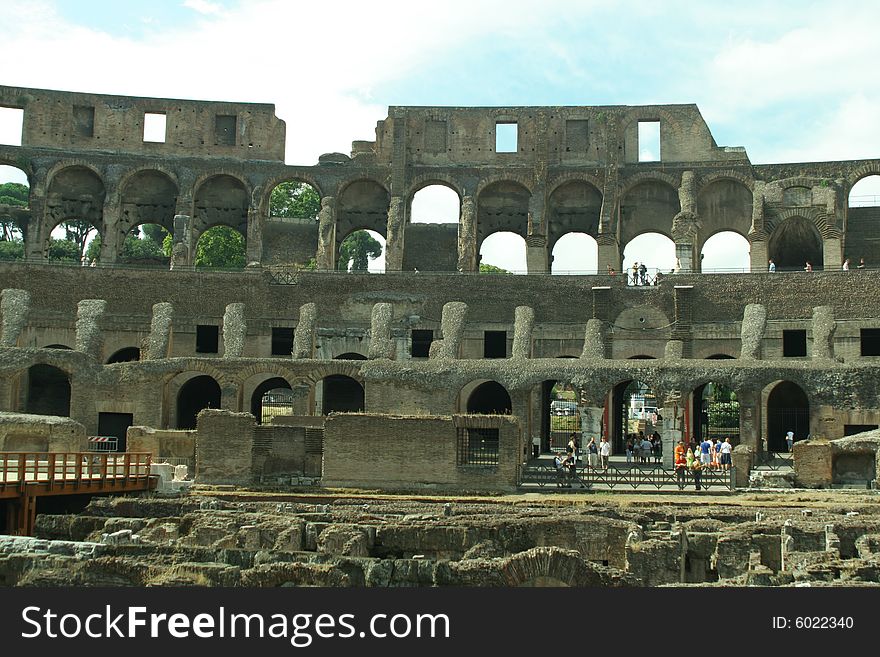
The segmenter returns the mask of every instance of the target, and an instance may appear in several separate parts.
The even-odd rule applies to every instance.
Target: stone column
[[[403,267],[404,244],[405,240],[406,212],[404,200],[399,196],[392,196],[388,209],[385,254],[385,271],[401,271]]]
[[[77,304],[76,335],[76,351],[83,352],[100,361],[102,360],[103,336],[100,326],[100,321],[104,314],[107,304],[106,300],[100,299],[84,299]]]
[[[769,258],[767,244],[764,234],[749,234],[750,250],[750,273],[756,273],[767,272],[769,264],[768,262]]]
[[[472,196],[467,195],[462,198],[459,223],[458,246],[458,271],[463,272],[478,272],[476,208],[474,200]]]
[[[18,289],[6,288],[0,294],[0,314],[2,314],[2,331],[0,331],[0,347],[15,347],[22,332],[26,326],[31,304],[31,298],[29,292]]]
[[[767,317],[766,309],[763,305],[757,304],[748,304],[744,310],[743,318],[741,326],[741,349],[740,360],[755,360],[761,358],[762,343],[766,327]]]
[[[187,215],[178,214],[174,216],[173,227],[171,265],[171,269],[187,268],[192,266],[194,262],[194,252],[190,227],[191,225],[191,218]]]
[[[513,358],[524,359],[531,358],[532,350],[532,337],[535,320],[535,314],[533,308],[526,306],[517,306],[515,310],[514,335],[511,355]]]
[[[434,340],[429,349],[429,359],[457,359],[459,348],[464,331],[468,310],[467,304],[460,302],[448,302],[442,307],[441,330],[443,336],[442,340]]]
[[[586,325],[583,348],[581,358],[587,360],[604,359],[606,351],[605,344],[605,334],[604,323],[599,319],[589,319]]]
[[[371,318],[371,334],[368,355],[369,359],[393,359],[396,351],[396,343],[391,338],[391,324],[393,317],[393,308],[391,303],[375,303],[372,309]]]
[[[255,208],[249,208],[247,222],[246,257],[246,263],[248,267],[256,267],[260,266],[262,260],[263,242],[263,230],[265,222],[265,217]]]
[[[843,262],[843,250],[841,240],[838,234],[832,237],[823,238],[823,266],[824,270],[829,271],[840,270]]]
[[[173,314],[173,307],[171,303],[164,302],[153,305],[152,309],[153,313],[150,333],[146,341],[146,348],[142,353],[142,360],[154,360],[167,358],[170,351]]]
[[[121,199],[117,198],[111,200],[109,193],[103,205],[102,216],[101,248],[97,261],[102,264],[112,264],[117,262],[122,247],[121,240],[123,241],[126,235],[120,233]]]
[[[300,308],[299,320],[295,329],[292,354],[293,359],[310,359],[314,357],[314,349],[316,329],[316,304],[312,302],[302,305]]]
[[[318,243],[316,255],[317,270],[334,270],[336,265],[336,207],[335,198],[331,196],[324,196],[321,201],[321,207],[318,217]]]
[[[527,254],[527,273],[532,274],[545,274],[550,272],[549,257],[546,237],[538,235],[532,235],[526,238]]]
[[[813,337],[812,354],[812,359],[819,359],[830,360],[834,358],[834,335],[836,331],[836,323],[834,319],[834,314],[833,307],[829,306],[813,307],[812,326]]]
[[[748,233],[748,237],[750,244],[750,268],[752,273],[766,272],[768,268],[768,250],[764,219],[764,197],[765,183],[761,181],[755,181],[753,189],[753,197],[752,220]]]
[[[683,436],[684,406],[688,401],[677,391],[671,391],[664,395],[660,412],[663,418],[661,432],[662,448],[663,452],[662,459],[663,468],[670,469],[674,467],[674,450]]]
[[[597,235],[598,253],[598,274],[606,274],[609,266],[620,276],[622,261],[619,242],[615,236],[611,234],[606,233]]]
[[[224,358],[241,358],[246,337],[247,327],[245,317],[245,303],[233,303],[226,306],[223,322]]]
[[[740,444],[744,445],[755,452],[759,452],[763,450],[761,435],[762,422],[761,417],[761,391],[747,390],[737,390],[737,398],[740,408],[740,418],[739,422],[740,434]]]

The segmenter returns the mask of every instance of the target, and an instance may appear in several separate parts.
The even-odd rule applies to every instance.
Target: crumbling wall
[[[196,448],[196,466],[195,481],[200,484],[249,485],[253,480],[252,454],[255,420],[250,413],[236,413],[219,409],[203,409],[197,417]]]

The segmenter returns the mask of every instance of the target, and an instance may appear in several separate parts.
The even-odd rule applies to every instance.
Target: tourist
[[[609,263],[606,267],[607,271],[608,276],[613,276],[617,273],[615,271]]]
[[[732,445],[728,436],[721,445],[721,462],[723,470],[727,471],[730,470],[732,458],[731,457],[732,449]]]
[[[634,285],[639,285],[639,276],[638,278],[639,270],[639,262],[634,262],[632,266],[632,280]]]
[[[694,461],[694,453],[692,447],[688,446],[685,456],[685,460],[686,464],[688,470],[690,470],[692,465]]]
[[[652,451],[652,444],[646,435],[642,437],[641,449],[644,461],[644,463],[649,463]]]
[[[713,446],[708,437],[703,439],[700,445],[700,460],[703,466],[707,467],[707,468],[711,466],[711,455]]]
[[[786,440],[788,451],[789,452],[791,452],[793,447],[794,437],[794,432],[792,431],[788,431],[786,435]]]
[[[768,270],[771,274],[776,272],[776,265],[773,259],[769,259],[769,263]]]
[[[859,269],[865,269],[865,262],[863,257],[861,257],[859,263],[857,267]]]
[[[594,469],[598,467],[598,448],[595,442],[595,438],[591,437],[587,447],[588,457],[588,466]]]
[[[684,489],[687,467],[685,453],[685,449],[683,441],[679,441],[674,451],[674,465],[679,489]]]
[[[720,439],[713,439],[714,448],[713,457],[713,468],[717,469],[721,469],[721,447],[724,442]]]
[[[699,460],[694,460],[691,466],[691,472],[693,476],[695,485],[695,490],[701,490],[701,478],[703,466]]]
[[[557,487],[565,487],[568,485],[565,480],[566,476],[566,465],[565,458],[558,453],[554,456],[554,465],[557,475]]]
[[[640,279],[640,282],[643,286],[648,284],[647,277],[647,269],[646,264],[642,262],[639,266],[638,270]]]
[[[607,470],[610,458],[612,451],[610,442],[608,442],[607,438],[603,436],[601,439],[600,452],[602,467],[603,470]]]
[[[533,458],[537,459],[540,455],[541,439],[539,435],[534,435],[532,438],[532,444]]]
[[[633,439],[631,434],[628,434],[625,446],[626,454],[626,461],[629,466],[632,462],[633,452]]]
[[[655,463],[662,463],[662,442],[661,435],[656,430],[653,432],[652,439],[653,453],[654,455]]]
[[[679,258],[676,258],[675,266],[674,267],[672,272],[673,274],[677,274],[681,272],[682,268],[681,262]]]
[[[813,270],[812,264],[808,261],[805,264],[805,268],[803,269],[807,272],[812,272]]]
[[[846,258],[843,263],[842,266],[842,270],[845,271],[849,271],[850,269],[850,259]]]
[[[568,450],[571,452],[575,466],[579,457],[579,444],[576,433],[572,432],[570,435],[570,439],[568,443]]]
[[[660,284],[663,276],[661,271],[658,269],[657,273],[656,273],[654,281],[654,285],[656,286]]]

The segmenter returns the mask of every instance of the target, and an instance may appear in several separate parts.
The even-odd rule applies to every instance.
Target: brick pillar
[[[388,210],[386,231],[385,264],[385,271],[401,271],[403,266],[406,218],[406,205],[401,196],[392,196]]]
[[[622,262],[619,242],[616,237],[610,234],[601,234],[597,236],[598,252],[598,271],[599,275],[606,274],[609,266],[620,276]]]
[[[249,208],[247,222],[246,257],[246,263],[248,267],[259,266],[262,260],[263,242],[263,230],[265,222],[265,217],[255,208]]]
[[[321,199],[321,209],[318,216],[318,243],[316,255],[317,270],[334,270],[336,265],[336,205],[335,198],[331,196],[326,196]]]
[[[103,207],[102,214],[103,222],[101,236],[101,246],[98,261],[103,264],[111,264],[117,261],[122,248],[122,243],[126,235],[120,233],[121,200],[117,197],[112,200],[108,194]]]
[[[458,246],[458,270],[462,272],[473,272],[478,271],[476,209],[473,197],[467,195],[462,198],[459,223]]]
[[[527,272],[530,274],[540,274],[549,273],[549,258],[546,237],[538,235],[532,235],[526,238],[527,252]]]

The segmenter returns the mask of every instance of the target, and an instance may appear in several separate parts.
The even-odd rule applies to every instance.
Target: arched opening
[[[298,180],[288,180],[280,183],[273,188],[270,194],[270,202],[269,213],[270,217],[276,217],[292,219],[299,219],[310,223],[316,220],[321,207],[321,197],[315,188],[309,183]]]
[[[0,165],[0,260],[16,260],[24,258],[24,239],[27,226],[30,188],[27,177],[23,170],[8,165]]]
[[[621,231],[620,242],[625,245],[638,235],[645,233],[654,232],[671,235],[673,218],[681,211],[678,190],[667,182],[660,180],[647,180],[636,185],[626,193],[619,206]]]
[[[119,262],[127,264],[144,265],[157,265],[168,266],[170,259],[165,250],[170,253],[171,243],[171,234],[163,225],[152,223],[147,223],[136,226],[130,230],[124,239],[119,257]]]
[[[207,375],[201,375],[188,380],[180,389],[177,399],[177,421],[176,428],[181,429],[195,429],[197,425],[197,416],[200,411],[206,408],[219,408],[221,401],[221,389],[216,380]]]
[[[599,221],[603,197],[599,190],[587,181],[575,180],[563,184],[553,190],[549,197],[547,206],[548,222],[548,241],[551,246],[565,235],[573,233],[589,235],[595,237],[598,233]]]
[[[315,257],[318,246],[318,235],[315,229],[321,207],[321,197],[316,188],[307,182],[300,180],[288,180],[279,183],[271,190],[268,201],[269,220],[264,223],[263,228],[262,256],[264,264],[280,264],[315,270],[317,265]]]
[[[319,383],[321,387],[321,394],[318,400],[318,414],[327,415],[332,412],[363,412],[365,408],[365,392],[363,386],[356,380],[346,375],[330,375],[323,378]]]
[[[706,438],[720,440],[730,437],[730,441],[734,446],[740,443],[740,405],[734,391],[725,385],[713,382],[709,382],[696,388],[693,393],[693,428],[692,432],[695,442],[700,443]]]
[[[582,232],[571,232],[562,236],[553,246],[552,253],[551,274],[596,274],[598,270],[598,244],[592,236]]]
[[[232,176],[223,174],[210,177],[199,186],[194,196],[194,205],[193,228],[196,234],[201,235],[209,228],[213,226],[226,226],[234,229],[241,235],[247,235],[247,223],[249,203],[249,193],[242,181]]]
[[[541,383],[541,427],[542,449],[553,451],[565,451],[572,433],[576,433],[579,440],[582,432],[581,421],[581,390],[569,382],[556,380],[546,380]]]
[[[196,268],[213,269],[243,269],[246,263],[246,248],[244,236],[237,230],[225,225],[216,225],[201,233],[198,239],[195,262]]]
[[[746,273],[750,271],[750,244],[746,238],[736,232],[728,231],[723,231],[713,235],[704,242],[701,253],[700,271],[704,273]]]
[[[668,236],[654,232],[648,232],[638,235],[626,244],[623,254],[623,273],[627,273],[627,280],[630,285],[651,285],[656,283],[658,271],[663,275],[671,274],[676,268],[676,255],[675,244]]]
[[[45,246],[50,260],[78,262],[85,264],[98,262],[101,242],[93,245],[95,238],[102,232],[103,222],[103,207],[105,196],[104,184],[94,172],[84,166],[72,166],[64,169],[56,174],[50,182],[46,199],[46,215],[49,225]]]
[[[731,355],[720,353],[716,354],[714,354],[706,357],[706,359],[720,360],[725,359],[735,359],[735,357]]]
[[[71,350],[72,350],[72,348],[66,345],[60,344],[52,344],[44,347],[42,348],[49,349]]]
[[[355,230],[347,236],[340,244],[337,260],[337,270],[355,273],[381,273],[385,271],[385,249],[386,241],[383,235],[371,230]]]
[[[62,370],[53,366],[42,364],[30,366],[27,372],[28,381],[27,390],[27,396],[24,407],[26,413],[69,417],[70,413],[71,387],[68,375]]]
[[[804,390],[795,383],[788,381],[781,381],[765,388],[767,413],[766,428],[766,450],[773,452],[787,451],[786,436],[787,432],[793,432],[795,441],[807,439],[810,434],[810,423],[809,400]]]
[[[504,231],[491,234],[480,245],[480,261],[479,272],[484,273],[510,273],[523,274],[527,273],[527,249],[525,239],[516,233]]]
[[[107,360],[107,364],[130,362],[140,360],[140,349],[136,347],[126,347],[128,348],[123,348],[117,351]]]
[[[457,192],[448,186],[441,184],[433,184],[422,188],[416,192],[411,201],[410,223],[455,224],[459,223],[461,202]]]
[[[347,352],[335,357],[334,356],[334,360],[367,360],[366,356],[359,353],[353,352]]]
[[[794,216],[786,219],[773,230],[768,243],[768,257],[773,260],[776,265],[777,271],[804,271],[807,262],[811,263],[813,270],[819,270],[823,268],[823,245],[821,235],[813,222],[800,216]]]
[[[293,398],[291,386],[284,378],[276,377],[267,380],[260,384],[251,395],[250,410],[258,424],[271,424],[275,416],[294,415]]]
[[[850,190],[846,220],[845,256],[850,259],[852,269],[865,267],[876,268],[880,262],[880,248],[876,245],[876,241],[870,239],[877,231],[880,203],[880,175],[874,174],[863,177],[854,184]]]
[[[512,402],[509,393],[502,385],[494,381],[487,381],[477,386],[468,396],[466,408],[468,414],[491,414],[510,415],[512,411]]]
[[[649,385],[637,380],[628,380],[617,384],[612,390],[609,422],[611,426],[607,427],[607,432],[611,437],[613,454],[626,454],[626,442],[628,437],[650,437],[655,430],[659,430],[661,419],[657,397]]]

